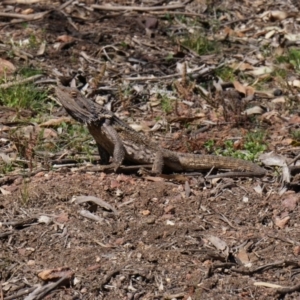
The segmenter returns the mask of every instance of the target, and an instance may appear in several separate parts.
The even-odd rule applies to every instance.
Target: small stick
[[[12,86],[13,86],[25,83],[34,81],[42,77],[44,75],[38,74],[40,75],[36,75],[20,80],[18,80],[14,82],[10,82],[3,84],[0,85],[1,90],[2,89],[6,89]],[[1,12],[0,14],[1,16]]]
[[[182,73],[177,73],[175,74],[167,75],[159,77],[128,77],[124,78],[125,80],[134,81],[134,80],[139,81],[143,81],[147,80],[152,81],[159,81],[163,79],[168,79],[176,77],[181,77],[182,75]],[[213,69],[208,67],[203,69],[203,66],[200,67],[195,69],[194,69],[188,72],[186,72],[186,74],[190,74],[195,73],[198,71],[200,72],[196,75],[202,75],[212,70]]]
[[[44,12],[38,13],[26,15],[24,14],[10,13],[6,13],[0,12],[0,17],[5,17],[12,18],[23,19],[28,21],[37,20],[42,18],[51,11],[46,11]]]
[[[143,6],[145,7],[139,6],[116,6],[102,5],[98,5],[94,4],[96,5],[91,5],[92,8],[101,10],[112,11],[128,10],[131,11],[151,11],[166,10],[170,10],[182,8],[186,8],[184,4],[180,4],[165,6],[157,6],[149,7]]]

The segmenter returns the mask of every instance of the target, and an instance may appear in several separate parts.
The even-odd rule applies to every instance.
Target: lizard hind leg
[[[147,168],[141,167],[138,172],[141,175],[147,176],[148,175],[153,176],[157,175],[162,174],[163,168],[163,155],[161,151],[157,151],[155,154],[154,161],[153,160],[151,171],[146,169]]]
[[[162,174],[163,171],[164,161],[163,153],[159,150],[155,153],[155,156],[152,168],[152,172],[158,174]]]

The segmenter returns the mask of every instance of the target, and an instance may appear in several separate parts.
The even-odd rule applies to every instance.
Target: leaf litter
[[[299,38],[299,3],[295,1],[212,1],[198,0],[182,2],[140,1],[84,1],[22,1],[6,0],[0,2],[0,70],[1,74],[0,93],[0,149],[1,185],[0,216],[1,266],[0,297],[4,299],[59,299],[230,299],[235,298],[294,299],[299,297],[299,234],[298,230],[299,190],[298,162],[299,146],[299,79],[300,61]],[[262,131],[267,148],[254,158],[268,168],[268,177],[261,179],[215,179],[209,182],[197,174],[166,174],[160,178],[137,176],[131,167],[122,169],[126,175],[99,172],[81,166],[94,166],[99,160],[92,138],[65,113],[51,91],[58,79],[66,85],[76,85],[88,96],[106,105],[131,126],[156,140],[166,148],[183,152],[249,155],[248,147],[254,147],[255,141],[250,135]],[[32,104],[27,107],[9,107],[2,97],[7,90],[34,82],[34,87],[48,92],[48,98],[43,101],[44,110],[40,113]],[[81,210],[69,200],[74,197],[82,199]],[[50,283],[43,283],[39,274],[51,274]],[[25,69],[40,70],[39,74],[24,75]],[[105,209],[97,212],[97,205]]]

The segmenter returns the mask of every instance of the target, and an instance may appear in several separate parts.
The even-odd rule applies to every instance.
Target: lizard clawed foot
[[[157,176],[158,174],[157,172],[150,170],[147,169],[143,167],[142,167],[138,170],[138,174],[144,176]]]
[[[114,170],[115,173],[118,173],[119,169],[120,171],[121,164],[117,163],[112,163],[111,166]]]

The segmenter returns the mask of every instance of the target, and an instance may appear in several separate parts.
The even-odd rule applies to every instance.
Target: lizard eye
[[[70,93],[72,97],[75,97],[76,96],[76,92],[75,91],[71,91]]]

